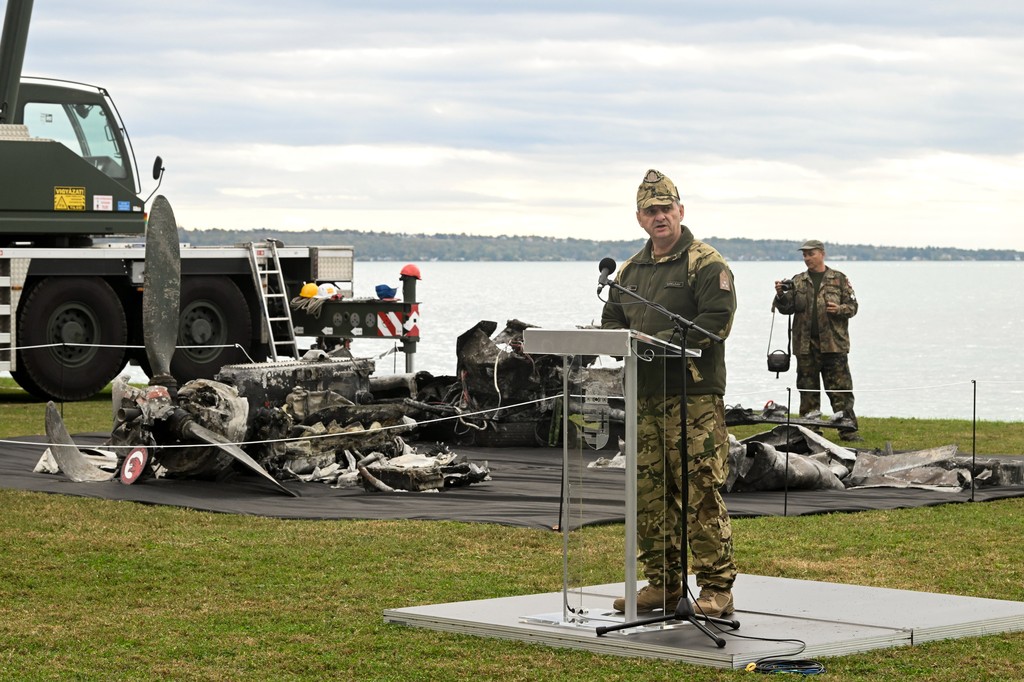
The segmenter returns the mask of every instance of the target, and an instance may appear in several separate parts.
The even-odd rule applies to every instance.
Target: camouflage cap
[[[815,250],[820,250],[824,251],[824,244],[819,240],[806,240],[799,248],[800,251]]]
[[[666,205],[680,201],[679,193],[676,187],[668,177],[656,170],[649,169],[637,191],[637,209],[641,210],[656,205]]]

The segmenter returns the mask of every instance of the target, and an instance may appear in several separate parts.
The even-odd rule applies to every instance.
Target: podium
[[[545,354],[563,356],[561,427],[563,446],[560,528],[563,539],[563,598],[562,612],[521,617],[524,622],[565,627],[593,628],[613,622],[636,621],[637,545],[637,364],[660,358],[683,357],[684,348],[633,330],[599,329],[554,330],[529,328],[523,332],[524,350],[531,355]],[[582,503],[582,497],[574,487],[575,482],[581,480],[582,448],[603,442],[599,428],[608,425],[611,411],[609,399],[622,400],[624,429],[622,452],[625,462],[625,523],[624,556],[625,609],[623,614],[611,613],[610,598],[606,610],[583,608],[583,586],[575,586],[570,576],[570,537],[573,506]],[[584,359],[593,356],[609,356],[623,359],[621,396],[600,395],[600,387],[588,386]],[[685,357],[700,357],[700,350],[686,348]]]

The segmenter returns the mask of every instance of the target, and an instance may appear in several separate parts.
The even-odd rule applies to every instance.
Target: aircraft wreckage
[[[489,465],[466,461],[450,449],[454,446],[557,446],[560,442],[561,409],[569,409],[582,434],[586,406],[577,401],[562,405],[562,362],[557,356],[529,356],[522,348],[522,332],[531,325],[511,319],[498,334],[496,322],[482,321],[457,338],[457,376],[434,376],[428,372],[374,376],[374,360],[314,350],[298,361],[225,366],[214,380],[195,380],[182,386],[174,399],[160,387],[133,387],[121,380],[114,384],[114,425],[108,447],[121,454],[140,444],[154,450],[144,475],[211,478],[223,477],[240,463],[290,493],[279,481],[323,482],[334,486],[361,485],[369,491],[432,491],[489,480]],[[727,409],[728,424],[773,424],[773,430],[739,441],[731,437],[731,467],[724,491],[835,489],[878,486],[957,490],[973,485],[1024,485],[1024,462],[961,456],[954,445],[911,453],[857,451],[832,443],[817,430],[842,426],[842,418],[825,421],[786,417],[785,410],[770,402],[760,414],[738,406]],[[55,464],[40,463],[40,470],[60,469],[75,480],[109,480],[115,473],[96,474],[96,465],[70,454],[58,420],[46,420]],[[621,396],[621,368],[591,363],[581,371],[585,394]],[[605,413],[609,435],[620,433],[625,412],[611,397]],[[123,472],[128,457],[107,455],[108,469]],[[615,465],[615,460],[600,457],[594,466]],[[597,450],[607,439],[585,439]]]
[[[88,458],[75,447],[52,402],[47,407],[46,427],[50,445],[36,471],[62,471],[74,481],[109,480],[118,474],[125,483],[148,477],[219,479],[230,474],[238,463],[267,479],[283,492],[295,495],[279,481],[295,480],[326,483],[338,487],[356,485],[375,491],[434,491],[490,480],[489,465],[467,461],[444,445],[414,446],[405,441],[418,425],[398,403],[359,404],[336,389],[368,383],[373,361],[320,359],[315,361],[224,367],[216,380],[195,379],[180,387],[174,400],[163,387],[136,387],[119,378],[113,385],[114,421],[110,439]],[[286,375],[294,386],[277,404],[270,397],[279,391]],[[132,460],[140,448],[147,448],[143,460]]]

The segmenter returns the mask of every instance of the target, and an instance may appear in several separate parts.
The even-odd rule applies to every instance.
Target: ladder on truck
[[[262,242],[248,242],[250,264],[256,288],[260,299],[263,323],[269,342],[270,358],[275,361],[284,358],[298,359],[299,355],[286,287],[276,243],[273,239]],[[265,251],[261,256],[260,250]]]

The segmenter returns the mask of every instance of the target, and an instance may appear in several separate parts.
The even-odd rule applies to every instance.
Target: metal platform
[[[611,600],[622,595],[623,583],[587,587],[573,593],[573,600],[586,610],[585,623],[562,623],[563,592],[385,610],[384,619],[389,623],[458,633],[517,640],[615,655],[669,659],[722,668],[741,668],[758,659],[771,656],[808,658],[829,657],[888,647],[909,646],[929,641],[1024,630],[1024,602],[1019,602],[748,575],[740,576],[733,591],[738,609],[731,618],[741,622],[738,631],[723,630],[726,646],[719,649],[712,640],[688,623],[673,623],[664,627],[616,631],[597,637],[596,626],[622,622],[622,615],[611,612]],[[756,640],[751,638],[801,640],[807,644],[802,652],[794,642]]]

